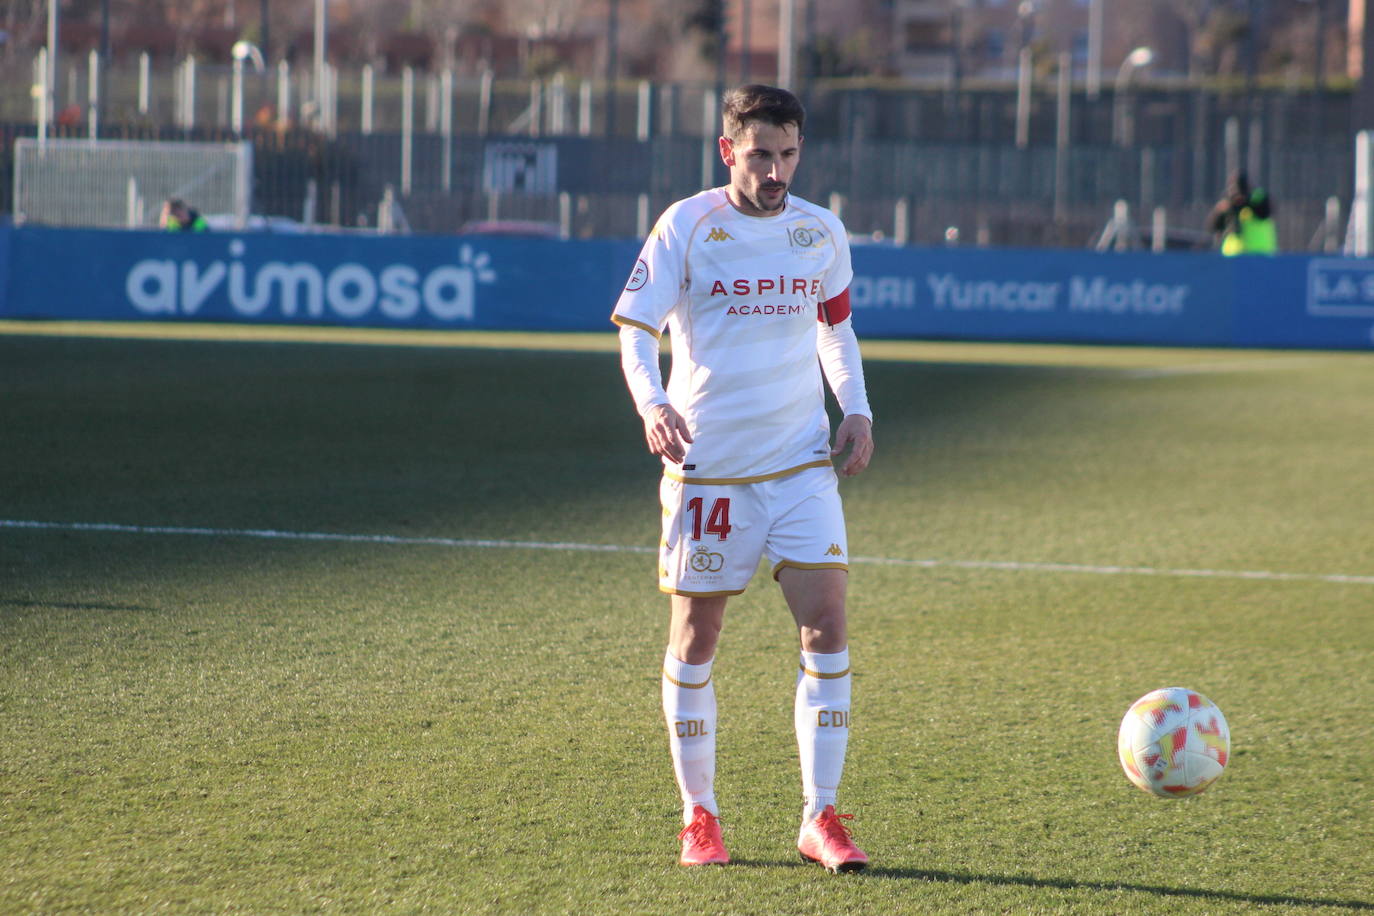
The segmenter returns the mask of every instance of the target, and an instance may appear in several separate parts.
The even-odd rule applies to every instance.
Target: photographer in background
[[[167,231],[176,232],[204,232],[208,230],[208,224],[198,211],[191,208],[181,198],[170,198],[163,205],[160,220],[161,227]]]
[[[1214,207],[1209,220],[1211,231],[1217,235],[1221,253],[1227,256],[1246,254],[1272,255],[1278,252],[1277,235],[1272,213],[1272,201],[1264,188],[1250,188],[1246,173],[1242,170],[1233,174],[1228,185],[1226,194]]]

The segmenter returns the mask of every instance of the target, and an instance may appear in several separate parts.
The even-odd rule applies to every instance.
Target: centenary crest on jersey
[[[789,244],[793,249],[806,249],[819,247],[824,244],[827,235],[818,227],[803,227],[787,228]]]

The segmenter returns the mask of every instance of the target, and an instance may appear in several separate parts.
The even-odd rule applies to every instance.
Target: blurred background
[[[418,232],[506,231],[580,238],[637,238],[670,202],[726,179],[715,149],[720,91],[746,80],[786,85],[808,106],[805,157],[794,191],[839,211],[860,242],[903,245],[1212,248],[1207,216],[1233,172],[1242,169],[1275,200],[1280,246],[1285,251],[1340,251],[1355,190],[1358,131],[1374,125],[1374,91],[1365,73],[1364,0],[484,0],[7,0],[0,10],[0,206],[18,224],[153,226],[161,200],[118,173],[120,194],[98,207],[66,177],[31,201],[38,173],[23,161],[46,142],[135,141],[124,154],[155,170],[184,142],[234,144],[233,166],[252,174],[245,199],[236,206],[198,199],[196,180],[176,185],[213,220],[289,231]],[[75,165],[79,171],[138,168],[104,158]]]

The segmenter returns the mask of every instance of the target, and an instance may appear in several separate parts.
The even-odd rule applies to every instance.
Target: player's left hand
[[[850,453],[840,469],[842,475],[848,477],[861,473],[868,465],[872,457],[874,449],[871,421],[865,416],[854,414],[845,417],[837,427],[831,452],[832,457],[839,456],[849,447]]]

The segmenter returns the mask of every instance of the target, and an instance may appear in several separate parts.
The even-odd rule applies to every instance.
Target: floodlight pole
[[[45,98],[43,103],[47,113],[47,123],[51,127],[56,119],[56,105],[59,97],[58,88],[58,76],[59,7],[59,0],[49,0],[48,7],[47,38],[48,53],[46,62],[45,87]]]
[[[99,49],[92,49],[88,56],[88,99],[87,112],[89,140],[97,140],[99,135],[100,109],[103,94],[100,90],[103,70]]]
[[[48,111],[49,90],[48,81],[50,73],[48,67],[48,60],[51,55],[47,46],[39,49],[38,55],[39,71],[38,77],[40,84],[35,87],[37,103],[37,141],[40,152],[45,151],[48,137],[48,126],[49,122]]]
[[[605,132],[607,137],[613,136],[616,129],[616,106],[615,83],[617,75],[618,19],[619,0],[610,0],[607,13],[606,85],[605,90]]]
[[[1259,0],[1246,0],[1246,26],[1243,39],[1244,71],[1244,116],[1246,128],[1242,135],[1242,159],[1248,162],[1252,156],[1249,147],[1250,132],[1254,124],[1258,123],[1255,109],[1258,103],[1256,92],[1258,76],[1258,45],[1256,31],[1259,24]],[[1252,174],[1252,179],[1259,176]]]
[[[778,87],[789,90],[794,89],[795,43],[795,0],[780,0],[778,68]]]
[[[231,47],[232,69],[231,128],[234,133],[241,136],[243,131],[244,88],[243,73],[245,59],[251,59],[258,73],[265,73],[265,62],[259,48],[249,42],[240,40]]]
[[[108,84],[107,72],[111,64],[110,17],[110,0],[101,0],[101,17],[99,47],[99,81],[96,88],[97,94],[97,105],[95,113],[97,123],[105,123],[106,99]]]
[[[315,0],[314,43],[314,97],[316,104],[316,116],[322,130],[325,126],[325,89],[326,85],[328,0]]]
[[[1371,131],[1363,130],[1356,133],[1355,168],[1355,181],[1351,209],[1351,230],[1347,237],[1345,254],[1355,257],[1365,257],[1369,256],[1371,230],[1374,226],[1371,216],[1370,197],[1371,179]]]
[[[401,147],[401,194],[407,196],[411,193],[413,157],[414,109],[414,72],[412,67],[408,66],[402,70],[402,124]]]
[[[1018,69],[1015,126],[1015,144],[1018,149],[1025,149],[1029,144],[1030,114],[1033,68],[1033,52],[1029,46],[1022,46],[1018,53]]]
[[[243,77],[243,59],[236,55],[232,59],[231,123],[231,131],[237,136],[241,137],[243,130],[243,98],[244,94]]]
[[[1088,27],[1088,41],[1086,71],[1087,94],[1088,98],[1095,101],[1100,96],[1101,84],[1103,30],[1103,0],[1089,0]]]
[[[270,62],[270,31],[269,0],[260,0],[260,47],[265,64]]]
[[[1056,141],[1053,216],[1056,227],[1062,226],[1067,211],[1069,154],[1071,139],[1071,83],[1072,57],[1065,51],[1058,56],[1058,71],[1056,117]]]
[[[1141,46],[1130,52],[1123,61],[1118,71],[1114,90],[1113,107],[1113,140],[1116,145],[1131,146],[1134,142],[1134,113],[1126,104],[1126,92],[1135,71],[1150,65],[1154,57],[1152,49],[1147,46]]]

